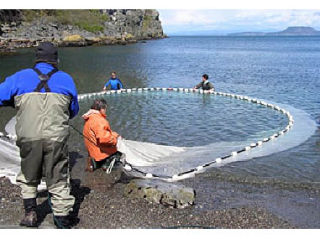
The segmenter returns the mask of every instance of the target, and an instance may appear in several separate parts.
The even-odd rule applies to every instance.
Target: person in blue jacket
[[[78,114],[79,107],[76,87],[71,76],[57,68],[58,62],[58,50],[52,43],[44,42],[39,44],[36,51],[36,63],[33,68],[24,69],[8,77],[0,85],[0,106],[13,106],[17,109],[16,122],[17,146],[20,148],[21,168],[16,180],[21,189],[21,193],[25,211],[25,216],[20,223],[21,226],[34,227],[38,226],[36,207],[37,187],[40,183],[43,176],[49,193],[49,200],[53,213],[55,225],[59,228],[71,228],[71,218],[69,213],[72,211],[75,199],[70,193],[70,185],[69,160],[67,142],[69,134],[69,120]]]
[[[105,85],[103,89],[104,91],[108,89],[107,88],[110,84],[110,89],[113,90],[118,90],[123,88],[123,85],[121,81],[116,76],[116,72],[112,72],[111,74],[111,78],[109,80]]]

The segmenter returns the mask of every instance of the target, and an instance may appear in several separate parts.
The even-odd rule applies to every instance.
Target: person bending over
[[[212,83],[210,81],[209,83],[209,79],[208,81],[209,77],[207,74],[203,74],[205,75],[202,75],[202,81],[194,87],[194,89],[198,89],[201,88],[203,90],[212,90],[214,91],[215,89]]]
[[[111,74],[111,78],[109,80],[105,85],[103,89],[104,91],[108,89],[107,88],[110,84],[110,89],[113,90],[119,90],[123,88],[123,85],[119,78],[116,77],[116,72],[112,72]]]
[[[84,142],[88,152],[89,157],[87,159],[87,166],[86,170],[91,172],[98,168],[102,168],[105,172],[109,166],[110,162],[114,160],[114,159],[119,160],[121,153],[117,149],[117,142],[119,137],[119,134],[111,130],[110,125],[106,118],[107,102],[103,99],[98,99],[93,102],[90,110],[82,116],[85,121],[83,131],[84,138]]]

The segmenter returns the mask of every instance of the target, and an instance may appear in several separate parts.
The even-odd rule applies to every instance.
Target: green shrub
[[[104,27],[104,22],[109,21],[109,17],[107,15],[103,14],[98,10],[58,10],[57,9],[56,14],[57,21],[63,24],[75,25],[82,29],[87,30],[87,31],[97,33],[95,32],[103,31]]]
[[[23,14],[22,13],[23,19],[23,20],[27,22],[31,22],[36,19],[39,18],[46,16],[48,16],[52,15],[53,10],[22,10]]]
[[[110,20],[109,15],[103,14],[98,10],[24,10],[24,21],[30,22],[38,18],[45,17],[50,18],[50,20],[58,22],[65,25],[72,25],[77,26],[81,29],[91,32],[95,33],[101,31],[103,31],[104,27],[104,23]]]
[[[143,30],[145,30],[150,27],[150,24],[152,20],[152,17],[147,15],[145,15],[143,19],[143,25],[142,26]]]

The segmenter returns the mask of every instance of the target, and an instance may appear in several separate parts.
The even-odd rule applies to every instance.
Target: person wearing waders
[[[203,74],[205,75],[202,75],[202,81],[194,87],[194,89],[198,89],[201,88],[203,90],[213,90],[213,91],[215,90],[213,85],[210,81],[209,83],[209,79],[208,81],[209,77],[207,74]]]
[[[4,82],[0,84],[0,106],[13,106],[17,109],[16,122],[17,145],[20,149],[21,165],[21,170],[17,176],[16,182],[20,187],[25,211],[25,215],[20,224],[21,226],[34,227],[38,226],[36,207],[37,187],[40,183],[41,179],[44,178],[47,186],[49,196],[48,200],[53,212],[54,224],[59,228],[71,228],[72,224],[70,213],[74,205],[75,199],[70,193],[70,185],[69,162],[67,143],[69,132],[69,119],[73,118],[78,113],[79,109],[76,87],[71,76],[57,68],[58,62],[58,50],[52,43],[44,42],[39,44],[36,51],[36,62],[33,68],[21,70],[6,78]]]

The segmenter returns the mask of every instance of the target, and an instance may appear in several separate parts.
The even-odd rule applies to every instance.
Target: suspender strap
[[[58,70],[59,69],[55,68],[47,74],[43,74],[39,69],[35,68],[32,69],[37,73],[40,80],[40,81],[35,90],[33,91],[36,92],[40,92],[42,88],[44,88],[46,92],[51,92],[51,91],[47,83],[48,81],[54,73],[56,73]]]
[[[210,88],[209,83],[211,82],[208,81],[202,84],[204,85],[202,86],[203,90],[209,90]]]

